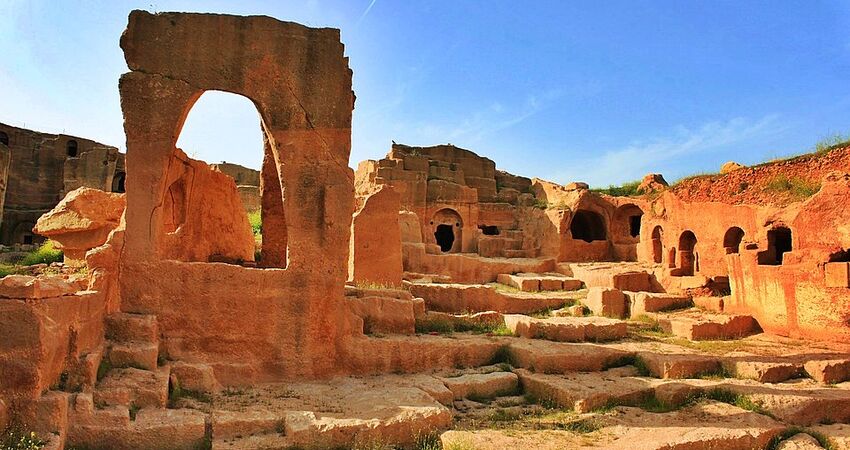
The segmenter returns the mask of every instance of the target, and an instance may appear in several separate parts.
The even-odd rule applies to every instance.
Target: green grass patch
[[[850,135],[845,135],[838,133],[822,139],[815,144],[814,151],[817,154],[821,154],[826,153],[834,149],[846,147],[850,146]]]
[[[62,262],[63,258],[63,254],[61,250],[56,249],[55,245],[52,241],[48,240],[37,249],[29,253],[20,260],[19,265],[24,266],[39,264],[50,264],[54,262]]]
[[[606,188],[592,188],[590,191],[611,196],[628,197],[636,196],[640,195],[637,188],[641,185],[641,180],[637,180],[624,183],[618,186],[614,185],[610,185]]]
[[[820,191],[820,183],[803,179],[805,178],[795,176],[789,177],[783,174],[780,174],[773,177],[765,186],[764,191],[777,194],[787,193],[792,199],[801,200],[809,197]]]
[[[248,219],[252,229],[253,234],[256,236],[262,236],[262,222],[261,211],[256,211],[248,212]]]

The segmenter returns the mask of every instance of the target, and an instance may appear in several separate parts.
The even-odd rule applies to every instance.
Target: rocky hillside
[[[673,185],[669,189],[682,199],[691,202],[720,202],[734,204],[786,205],[792,202],[804,200],[819,191],[821,179],[829,172],[836,171],[850,172],[850,146],[844,146],[827,151],[808,154],[784,160],[769,162],[749,167],[743,167],[726,173],[689,177]]]

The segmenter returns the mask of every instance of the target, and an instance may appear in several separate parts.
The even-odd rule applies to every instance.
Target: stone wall
[[[322,377],[346,371],[339,359],[350,341],[344,338],[362,331],[362,322],[343,307],[353,203],[353,173],[348,167],[353,99],[350,71],[338,30],[310,28],[265,17],[241,17],[215,14],[151,13],[134,10],[120,42],[130,71],[122,76],[119,84],[128,150],[127,161],[132,173],[128,179],[126,225],[119,278],[122,311],[156,315],[165,351],[172,359],[211,363],[218,380],[225,384],[244,384],[259,380]],[[195,101],[208,89],[240,94],[254,101],[263,122],[265,150],[262,180],[263,237],[279,234],[278,245],[263,245],[261,268],[224,263],[174,260],[169,257],[170,212],[162,206],[173,179],[168,168],[180,162],[181,154],[175,145],[182,124]],[[182,218],[187,227],[200,219],[188,213]]]
[[[55,135],[14,127],[0,123],[0,146],[8,140],[8,168],[4,179],[1,168],[0,177],[5,183],[5,200],[2,204],[2,221],[0,225],[0,243],[5,245],[39,243],[44,239],[32,233],[32,229],[40,216],[54,208],[67,193],[79,187],[89,187],[114,192],[123,192],[125,175],[124,156],[117,149],[87,139],[66,135]],[[4,151],[0,149],[0,169],[5,161]]]
[[[846,225],[850,220],[850,207],[845,200],[850,193],[850,175],[834,173],[824,178],[820,192],[807,200],[782,207],[766,205],[737,205],[715,202],[684,202],[669,191],[656,199],[649,208],[638,251],[639,260],[663,265],[664,271],[661,280],[668,290],[677,290],[685,286],[699,287],[708,283],[714,286],[728,286],[728,291],[715,293],[729,295],[724,303],[726,311],[752,314],[765,330],[777,334],[823,339],[850,340],[850,292],[847,271],[836,271],[842,279],[828,279],[828,266],[847,264],[850,235]],[[790,230],[790,238],[784,252],[777,250],[776,230]],[[695,243],[683,252],[684,236],[695,236]]]

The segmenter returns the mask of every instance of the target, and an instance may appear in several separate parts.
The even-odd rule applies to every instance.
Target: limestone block
[[[627,310],[625,294],[621,291],[617,289],[597,287],[589,288],[585,304],[594,314],[607,317],[621,318],[625,318]]]

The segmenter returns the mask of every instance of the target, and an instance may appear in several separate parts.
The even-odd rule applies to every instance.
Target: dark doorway
[[[479,228],[485,236],[486,235],[491,236],[495,236],[500,234],[499,228],[496,226],[480,225]]]
[[[571,222],[570,229],[573,239],[589,242],[606,239],[606,233],[604,220],[600,214],[586,210],[578,210],[575,214]]]
[[[634,215],[629,217],[629,232],[632,237],[637,237],[640,235],[641,225],[641,221],[642,215]]]
[[[0,132],[0,143],[1,143],[8,146],[9,144],[9,139],[8,135],[4,132]]]
[[[114,177],[112,191],[116,193],[126,193],[125,188],[126,172],[117,172]]]
[[[679,274],[682,276],[693,276],[697,270],[697,257],[695,252],[695,248],[697,243],[697,239],[693,232],[689,230],[686,230],[680,235],[678,252],[679,256]]]
[[[725,233],[724,240],[724,247],[727,254],[738,254],[740,249],[740,245],[745,234],[741,228],[737,227],[732,227]]]
[[[768,239],[768,248],[765,252],[760,252],[758,256],[758,263],[761,265],[780,265],[783,263],[784,253],[792,251],[792,234],[790,229],[786,227],[777,227],[768,231],[767,235]]]
[[[653,230],[651,238],[652,238],[652,242],[653,260],[656,263],[661,263],[663,258],[663,243],[662,238],[663,230],[661,226],[656,226]]]
[[[66,147],[67,156],[70,157],[77,157],[78,155],[78,145],[77,141],[73,140],[71,140],[67,142]]]
[[[452,226],[447,224],[439,224],[436,228],[434,235],[437,242],[440,247],[442,252],[447,252],[451,251],[455,240],[454,232]]]

